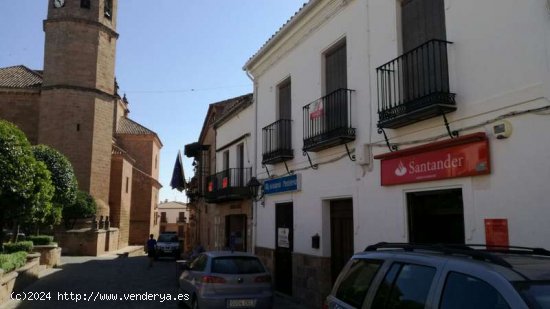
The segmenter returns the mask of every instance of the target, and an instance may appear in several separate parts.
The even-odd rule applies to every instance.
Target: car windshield
[[[516,288],[520,293],[521,295],[529,305],[530,308],[543,309],[550,309],[550,281],[532,281],[530,282],[519,282],[514,284]]]
[[[258,258],[253,257],[249,257],[238,256],[234,257],[220,257],[212,259],[212,273],[227,274],[249,274],[262,273],[266,271]]]
[[[158,239],[158,242],[178,242],[178,237],[176,235],[162,234],[161,234]]]

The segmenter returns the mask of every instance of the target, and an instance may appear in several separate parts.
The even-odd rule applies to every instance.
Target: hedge
[[[12,253],[20,251],[31,252],[33,249],[33,242],[31,241],[20,241],[22,242],[10,243],[4,243],[4,253]]]
[[[35,236],[28,236],[27,235],[26,240],[34,242],[33,243],[33,245],[37,246],[38,245],[49,245],[53,243],[54,236],[44,235],[37,235]]]
[[[3,269],[5,273],[6,273],[21,267],[26,264],[27,252],[19,251],[21,252],[17,252],[9,254],[0,254],[0,268]]]

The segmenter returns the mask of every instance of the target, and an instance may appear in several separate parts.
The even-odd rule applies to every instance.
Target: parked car
[[[367,247],[365,251],[354,255],[340,273],[326,302],[329,308],[371,308],[381,309],[386,308],[499,309],[511,308],[516,309],[531,308],[546,309],[550,308],[550,251],[537,248],[511,247],[487,247],[479,245],[463,245],[459,246],[398,244],[380,243]]]
[[[195,308],[271,308],[273,301],[273,292],[271,276],[258,257],[249,253],[224,251],[217,251],[213,252],[202,252],[189,266],[185,267],[179,279],[179,291],[190,296],[184,301],[185,305]]]
[[[157,240],[156,253],[155,257],[157,258],[165,256],[175,257],[173,258],[179,259],[181,254],[181,247],[179,239],[175,232],[166,232],[160,234]]]

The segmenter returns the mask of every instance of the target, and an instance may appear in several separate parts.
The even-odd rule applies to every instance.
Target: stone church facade
[[[31,143],[49,145],[60,151],[71,161],[81,189],[90,193],[98,204],[97,218],[109,218],[111,228],[100,231],[85,231],[93,234],[84,237],[77,235],[67,236],[66,242],[71,244],[76,254],[99,254],[132,244],[143,244],[149,234],[158,234],[159,227],[157,218],[158,192],[162,185],[158,182],[159,172],[159,157],[162,144],[156,133],[128,118],[128,99],[119,95],[114,74],[115,66],[116,44],[119,35],[116,31],[117,0],[49,0],[47,18],[44,22],[45,40],[44,67],[42,71],[32,70],[22,65],[4,68],[0,68],[0,118],[13,122],[24,131]],[[94,239],[95,244],[90,247],[78,239]]]

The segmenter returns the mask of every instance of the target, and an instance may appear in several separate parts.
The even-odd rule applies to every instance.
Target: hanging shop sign
[[[273,179],[265,180],[263,186],[264,194],[272,194],[288,192],[297,191],[301,190],[301,179],[300,174],[295,174]]]
[[[384,186],[444,179],[471,176],[490,174],[489,145],[488,140],[485,133],[475,133],[457,138],[433,143],[375,156],[375,159],[381,159],[381,184]]]

